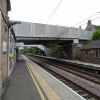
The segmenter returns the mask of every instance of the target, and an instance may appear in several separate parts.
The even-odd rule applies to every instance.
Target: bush
[[[92,40],[95,40],[100,39],[100,29],[98,30],[97,30],[93,33]]]

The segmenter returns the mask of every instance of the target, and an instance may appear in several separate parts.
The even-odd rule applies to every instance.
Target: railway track
[[[87,100],[100,100],[100,75],[97,75],[99,74],[94,72],[93,75],[90,70],[90,72],[82,69],[81,68],[73,67],[71,66],[73,65],[69,65],[69,67],[67,64],[63,63],[60,62],[60,63],[54,61],[41,58],[33,57],[34,56],[29,56],[27,57],[34,61],[48,71],[63,82],[68,86],[71,88],[86,99]]]

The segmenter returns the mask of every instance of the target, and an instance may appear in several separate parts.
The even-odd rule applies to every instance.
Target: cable
[[[46,25],[55,13],[59,7],[62,1],[63,0],[60,0],[59,4],[57,6],[53,11],[48,19],[46,23]]]
[[[100,13],[100,12],[99,12],[96,13],[87,18],[82,21],[81,21],[73,26],[74,27],[85,21],[98,14],[99,13]]]
[[[100,17],[98,17],[92,20],[90,21],[93,21],[99,19]],[[85,24],[79,25],[82,26],[86,24],[88,23],[83,23]]]
[[[93,21],[99,19],[100,17],[98,17],[92,20]]]

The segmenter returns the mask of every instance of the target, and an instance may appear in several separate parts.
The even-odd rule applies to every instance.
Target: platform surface
[[[60,81],[43,69],[38,65],[29,59],[25,56],[23,56],[23,58],[24,59],[20,58],[15,69],[15,71],[12,77],[11,76],[10,84],[9,86],[4,100],[85,100],[84,98],[79,95],[71,89],[65,85]]]
[[[99,68],[100,66],[100,64],[91,63],[87,62],[84,62],[80,60],[70,60],[62,59],[54,57],[41,56],[41,57],[51,59],[62,61],[73,63],[78,64],[84,65],[92,67]]]
[[[41,100],[40,96],[34,83],[26,66],[25,61],[21,58],[19,58],[19,59],[16,66],[13,76],[11,76],[9,85],[7,91],[6,95],[5,96],[4,100]]]

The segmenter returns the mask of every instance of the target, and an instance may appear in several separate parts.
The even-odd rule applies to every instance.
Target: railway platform
[[[70,60],[62,59],[54,57],[49,57],[43,56],[39,56],[37,57],[42,57],[47,59],[51,59],[60,61],[70,63],[81,65],[83,65],[84,67],[84,65],[88,67],[91,67],[95,69],[96,68],[100,68],[100,64],[96,64],[87,62],[83,62],[79,60]]]
[[[26,57],[27,56],[24,56],[20,57],[18,61],[14,72],[10,79],[10,82],[6,93],[5,96],[4,100],[86,100],[70,88],[65,85],[53,76],[43,69],[38,65],[31,60]]]

